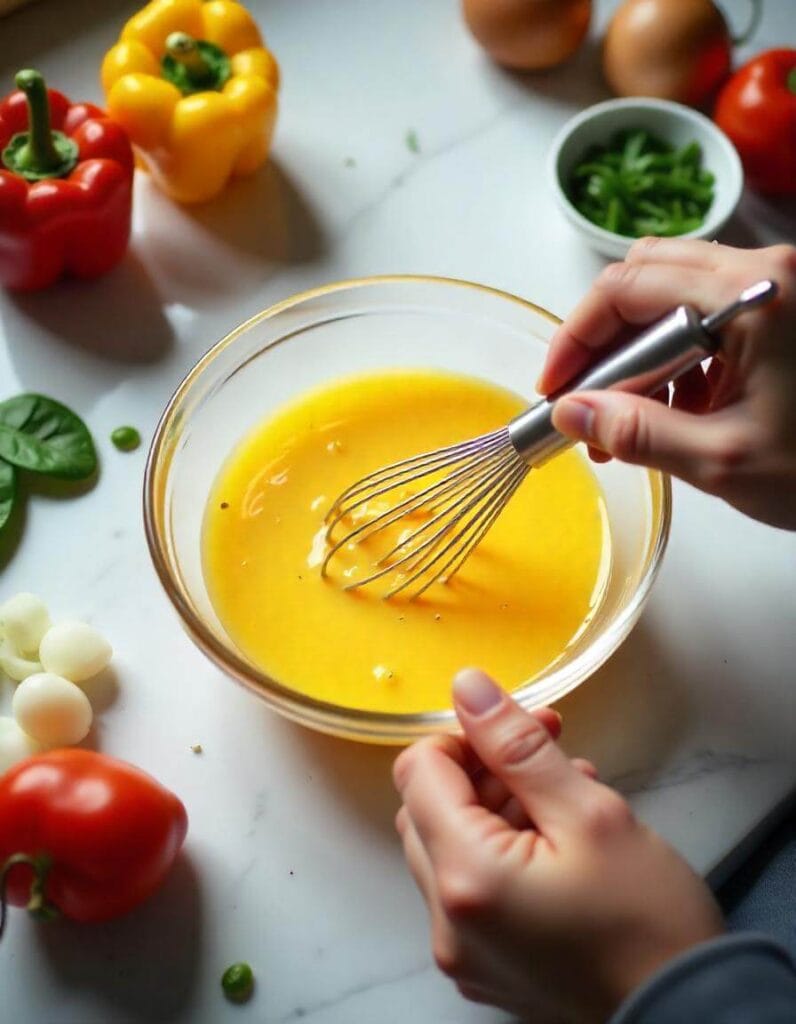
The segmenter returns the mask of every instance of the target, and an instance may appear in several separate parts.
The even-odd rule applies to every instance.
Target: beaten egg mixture
[[[326,549],[324,517],[336,497],[356,479],[390,462],[482,434],[506,423],[526,405],[517,395],[481,380],[434,371],[393,371],[339,380],[293,400],[242,439],[219,473],[205,511],[203,556],[206,581],[216,614],[232,640],[249,660],[290,689],[343,706],[396,714],[449,708],[451,678],[461,666],[479,666],[512,689],[557,661],[595,612],[605,586],[610,558],[610,537],[600,488],[585,459],[573,450],[530,473],[484,540],[450,582],[433,585],[415,602],[399,595],[385,602],[376,586],[345,592],[341,583],[369,572],[372,553],[366,545],[347,551],[343,569],[322,579],[320,569]]]

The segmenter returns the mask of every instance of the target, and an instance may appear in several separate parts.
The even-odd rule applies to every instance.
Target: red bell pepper
[[[775,195],[796,195],[796,49],[775,49],[760,54],[737,71],[719,93],[714,115],[716,122],[735,144],[743,163],[748,184],[759,192]]]
[[[12,767],[0,779],[0,936],[4,925],[6,903],[27,907],[36,917],[49,918],[59,913],[78,922],[102,921],[128,912],[151,895],[168,873],[188,831],[185,807],[176,796],[138,768],[96,752],[80,749],[61,749],[27,759]]]
[[[72,104],[59,92],[47,89],[39,72],[25,69],[16,75],[17,90],[0,103],[0,284],[14,289],[29,290],[45,287],[66,273],[87,279],[98,276],[111,269],[124,255],[130,230],[134,162],[131,145],[123,129],[106,117],[100,109],[89,103]]]

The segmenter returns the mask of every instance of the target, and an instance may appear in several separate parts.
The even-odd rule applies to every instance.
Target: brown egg
[[[495,61],[508,67],[523,70],[541,70],[555,66],[570,57],[580,45],[589,27],[592,0],[462,0],[463,15],[473,35]]]
[[[606,80],[615,93],[622,96],[653,96],[697,106],[707,101],[729,73],[731,60],[731,41],[726,22],[712,0],[627,0],[618,9],[608,27],[603,46],[603,69]]]

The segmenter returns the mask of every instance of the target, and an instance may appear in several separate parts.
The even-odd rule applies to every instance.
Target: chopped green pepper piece
[[[692,141],[677,149],[642,128],[618,133],[604,146],[590,146],[571,173],[568,183],[568,197],[584,217],[607,230],[630,237],[652,234],[670,236],[692,232],[700,226],[713,201],[715,177],[701,166],[702,153],[698,142]]]

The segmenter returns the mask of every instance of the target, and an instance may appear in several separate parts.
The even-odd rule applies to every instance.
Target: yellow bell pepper
[[[182,203],[204,202],[219,194],[232,176],[253,173],[267,158],[276,118],[279,71],[275,58],[264,45],[259,31],[249,12],[235,0],[153,0],[125,24],[118,43],[104,56],[101,75],[109,115],[128,132],[140,161],[166,193]]]

